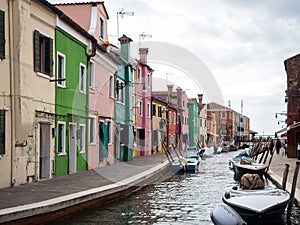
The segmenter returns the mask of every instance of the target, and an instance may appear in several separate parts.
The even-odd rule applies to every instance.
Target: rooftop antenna
[[[117,38],[119,38],[119,17],[124,18],[124,15],[133,16],[134,16],[134,12],[126,12],[125,13],[124,8],[120,9],[119,10],[117,13]]]
[[[152,38],[152,35],[150,34],[145,34],[145,30],[142,34],[139,34],[139,49],[141,46],[141,39],[145,40],[143,39],[147,38]]]

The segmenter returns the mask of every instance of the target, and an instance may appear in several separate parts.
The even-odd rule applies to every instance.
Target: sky
[[[275,131],[280,130],[284,124],[285,117],[280,115],[277,120],[274,113],[281,113],[285,111],[287,106],[284,101],[286,86],[286,73],[284,67],[284,60],[300,53],[300,28],[296,25],[300,24],[300,3],[296,0],[254,0],[250,1],[246,0],[191,0],[187,1],[177,0],[105,0],[104,3],[109,15],[108,27],[109,41],[116,45],[117,25],[117,12],[123,9],[123,12],[134,12],[134,16],[126,15],[123,18],[119,17],[119,35],[124,34],[143,47],[147,47],[147,41],[165,43],[175,45],[190,52],[205,65],[216,82],[222,94],[225,106],[229,106],[229,100],[232,109],[242,113],[250,118],[250,129],[265,135],[274,135]],[[180,86],[191,97],[195,97],[196,93],[206,92],[202,89],[210,89],[205,84],[195,85],[188,75],[183,80],[175,80],[179,77],[184,77],[185,72],[180,67],[174,68],[174,64],[166,66],[148,62],[154,70],[153,76],[161,78],[164,82],[159,82],[165,84],[172,82]],[[151,35],[151,37],[139,38],[142,33]]]

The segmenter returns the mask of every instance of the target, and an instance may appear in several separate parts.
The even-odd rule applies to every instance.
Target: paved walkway
[[[282,155],[282,150],[279,155],[275,153],[274,154],[269,170],[269,174],[280,186],[282,183],[282,181],[285,168],[285,164],[289,164],[290,165],[287,179],[287,183],[286,190],[290,192],[293,180],[296,164],[297,161],[300,161],[295,158],[287,158],[283,153]],[[299,172],[296,187],[295,198],[299,206],[300,206],[300,170]]]
[[[154,174],[168,166],[168,161],[165,154],[155,154],[157,155],[149,156],[135,157],[131,162],[118,162],[112,165],[98,168],[94,170],[85,171],[38,182],[26,184],[10,188],[6,188],[0,189],[0,223],[10,220],[10,217],[14,217],[16,214],[20,214],[16,217],[20,219],[29,215],[36,215],[47,210],[47,205],[51,205],[56,210],[65,207],[69,207],[75,204],[73,199],[87,200],[121,191],[140,182],[147,179]],[[64,204],[59,205],[60,201]],[[82,202],[76,202],[77,204]]]

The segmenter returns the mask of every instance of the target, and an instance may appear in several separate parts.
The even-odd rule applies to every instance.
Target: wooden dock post
[[[287,218],[290,218],[291,216],[291,212],[294,199],[294,196],[295,194],[297,181],[299,170],[300,161],[297,161],[296,164],[293,180],[291,192],[290,197],[291,195],[290,200],[287,211]]]
[[[281,186],[282,190],[286,190],[286,186],[288,174],[290,165],[289,164],[285,164],[285,168],[283,176],[282,185]]]

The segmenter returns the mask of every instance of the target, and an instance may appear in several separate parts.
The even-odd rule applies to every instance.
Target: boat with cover
[[[224,203],[232,208],[249,224],[263,224],[273,222],[280,221],[281,217],[285,210],[290,199],[290,194],[286,191],[279,189],[248,190],[240,190],[236,187],[225,193],[222,199]]]
[[[212,210],[210,215],[212,222],[216,225],[247,225],[247,224],[236,211],[229,206],[225,204],[221,204],[219,205],[218,205]]]

